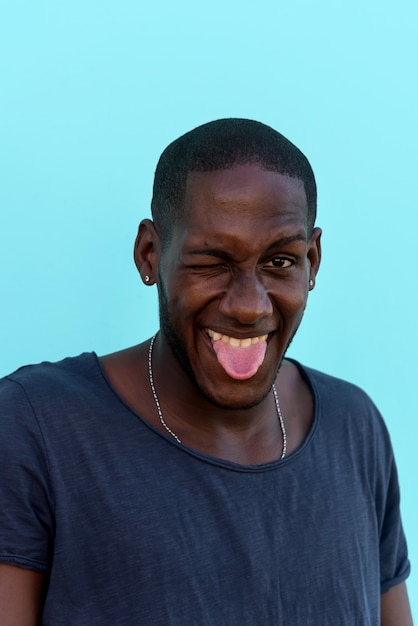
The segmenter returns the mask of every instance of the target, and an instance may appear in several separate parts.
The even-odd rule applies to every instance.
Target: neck
[[[264,463],[279,458],[281,447],[281,434],[275,412],[272,394],[268,393],[260,403],[250,409],[227,410],[216,407],[205,399],[191,383],[176,363],[173,355],[158,354],[158,347],[156,343],[154,371],[157,392],[161,392],[160,399],[166,420],[181,437],[184,444],[213,456],[249,465]],[[139,345],[100,358],[101,364],[109,383],[115,391],[133,411],[159,429],[163,428],[158,417],[148,378],[148,363],[149,341]],[[287,454],[294,452],[304,441],[311,427],[314,411],[312,391],[296,366],[285,360],[277,378],[277,386],[287,431]]]
[[[277,423],[280,427],[281,449],[280,458],[284,458],[286,453],[286,431],[281,413],[276,389],[273,384],[271,393],[260,401],[256,406],[233,410],[218,406],[214,407],[213,403],[202,395],[190,381],[182,369],[166,362],[167,358],[158,361],[166,366],[169,364],[170,378],[162,376],[158,377],[157,371],[158,359],[154,353],[155,336],[149,346],[148,362],[149,381],[160,423],[167,432],[180,444],[184,441],[187,445],[192,445],[190,439],[201,440],[203,434],[206,447],[212,442],[212,448],[233,449],[235,458],[239,449],[239,456],[247,456],[247,446],[252,452],[257,451],[257,458],[266,446],[265,440],[274,445],[272,460],[277,457]],[[169,395],[166,387],[173,387],[173,382],[176,393]],[[159,384],[157,380],[170,380],[170,385]],[[173,380],[173,373],[177,374],[178,380]],[[271,419],[272,408],[274,415],[274,423]],[[181,394],[177,393],[179,389],[183,390]],[[193,413],[189,411],[193,406]],[[232,456],[230,451],[228,457]]]

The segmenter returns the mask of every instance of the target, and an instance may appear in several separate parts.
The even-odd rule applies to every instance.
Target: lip
[[[214,372],[218,372],[219,367],[223,373],[222,382],[224,379],[225,375],[228,381],[247,381],[254,378],[264,361],[267,354],[269,342],[272,338],[274,332],[267,333],[253,332],[254,333],[239,334],[234,331],[226,333],[215,329],[211,327],[202,327],[201,331],[203,335],[203,341],[207,349],[212,356],[216,361],[217,366]],[[257,358],[251,350],[254,348],[259,352],[257,346],[263,344],[263,357],[257,368],[250,374],[239,376],[236,371],[232,374],[225,363],[219,359],[219,355],[218,350],[222,348],[218,345],[223,343],[221,339],[213,339],[207,331],[219,333],[221,335],[226,335],[230,338],[242,340],[243,339],[261,338],[260,342],[255,342],[252,344],[237,345],[231,344],[239,353],[244,354],[248,348],[250,354]],[[208,363],[204,365],[207,367]]]
[[[213,332],[218,334],[227,336],[242,341],[240,340],[259,338],[264,338],[269,343],[275,331],[269,331],[253,333],[240,333],[236,331],[230,331],[220,330],[219,328],[206,326],[202,329],[207,338],[211,341],[211,337],[209,332]]]

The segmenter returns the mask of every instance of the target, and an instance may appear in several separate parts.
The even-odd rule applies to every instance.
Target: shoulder
[[[346,412],[347,410],[360,409],[374,415],[380,422],[381,416],[379,411],[375,404],[366,391],[357,385],[340,378],[303,365],[293,359],[292,361],[298,368],[301,374],[308,384],[316,400],[320,402],[322,407],[332,411],[337,410]]]
[[[334,436],[339,434],[342,445],[352,444],[361,448],[391,456],[392,452],[389,434],[383,418],[378,408],[366,391],[354,384],[342,379],[303,365],[293,360],[294,363],[306,381],[314,398],[315,412],[323,429]]]
[[[294,364],[298,367],[302,374],[316,391],[328,399],[335,397],[342,397],[346,400],[367,404],[373,404],[372,400],[364,390],[358,386],[348,381],[310,367],[303,365],[296,361],[292,360]]]
[[[45,362],[35,365],[24,366],[0,380],[0,429],[11,432],[22,428],[34,431],[40,427],[53,416],[54,420],[59,420],[61,416],[68,416],[72,410],[76,411],[78,404],[85,401],[86,397],[94,395],[103,382],[102,374],[95,355],[90,353],[84,353],[78,357],[68,358],[55,363]]]
[[[62,360],[55,362],[46,361],[36,364],[26,365],[7,375],[0,379],[0,384],[4,386],[9,382],[13,382],[24,387],[39,387],[39,385],[62,381],[70,383],[79,377],[96,368],[98,363],[96,355],[90,352],[86,352],[76,357],[68,357]]]
[[[10,395],[15,399],[20,396],[28,399],[45,398],[50,398],[56,393],[62,393],[66,388],[70,391],[78,387],[86,386],[89,380],[101,375],[97,359],[94,353],[84,353],[77,357],[69,357],[58,362],[43,362],[39,364],[23,366],[14,372],[0,379],[0,402],[6,402]]]
[[[311,388],[315,401],[316,420],[313,429],[312,448],[320,457],[319,462],[333,474],[340,477],[343,484],[351,488],[355,485],[369,497],[373,504],[379,525],[383,525],[388,510],[399,520],[399,487],[395,460],[389,432],[379,410],[366,392],[358,386],[346,381],[311,368],[302,366],[296,363]]]

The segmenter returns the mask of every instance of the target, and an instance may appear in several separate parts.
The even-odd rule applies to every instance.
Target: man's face
[[[319,229],[315,229],[311,239],[307,238],[307,209],[304,185],[300,180],[262,169],[254,164],[223,171],[189,173],[185,198],[185,218],[175,226],[171,241],[159,259],[159,288],[161,329],[178,361],[190,379],[207,399],[216,405],[232,409],[253,406],[262,400],[269,391],[285,353],[300,323],[306,303],[309,279],[314,278],[319,264]]]

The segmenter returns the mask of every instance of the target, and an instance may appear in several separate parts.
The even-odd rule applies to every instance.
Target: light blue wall
[[[0,178],[0,375],[23,363],[54,359],[92,349],[102,354],[143,340],[157,328],[155,292],[140,285],[132,261],[132,247],[139,218],[148,216],[153,172],[159,154],[168,142],[200,123],[224,116],[246,116],[270,123],[306,151],[316,171],[319,188],[319,223],[323,228],[323,266],[301,330],[290,353],[306,363],[358,383],[369,391],[386,416],[397,456],[403,497],[404,520],[414,564],[418,563],[418,456],[415,451],[418,434],[416,299],[417,197],[416,187],[417,101],[417,4],[411,0],[293,1],[213,1],[205,6],[192,1],[143,3],[137,0],[74,0],[70,2],[15,0],[0,8]],[[408,588],[418,617],[418,579],[413,573]]]

